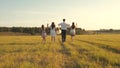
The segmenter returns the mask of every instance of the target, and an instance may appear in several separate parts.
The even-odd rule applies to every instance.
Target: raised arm
[[[66,24],[68,28],[70,28],[70,24]]]
[[[60,23],[57,25],[60,26],[62,24]]]

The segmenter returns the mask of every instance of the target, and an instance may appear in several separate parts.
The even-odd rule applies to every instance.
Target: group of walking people
[[[63,19],[63,22],[59,23],[58,26],[61,26],[61,34],[63,44],[66,40],[67,27],[68,28],[70,28],[70,33],[72,41],[74,36],[75,36],[75,29],[76,27],[74,22],[73,21],[71,26],[65,22],[67,20]],[[55,23],[53,22],[52,21],[50,28],[49,26],[50,29],[51,41],[54,41],[55,43],[56,32],[57,32]],[[41,27],[42,30],[42,34],[41,35],[43,40],[41,40],[45,43],[46,42],[46,38],[47,34],[44,26],[43,24]]]

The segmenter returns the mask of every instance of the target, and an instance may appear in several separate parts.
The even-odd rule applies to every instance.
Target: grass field
[[[120,34],[113,34],[109,35],[82,35],[76,36],[74,41],[71,41],[70,36],[67,36],[67,41],[63,44],[61,44],[61,38],[59,35],[56,39],[56,42],[51,42],[50,40],[50,36],[47,37],[47,41],[46,44],[44,44],[40,41],[42,40],[40,36],[0,36],[0,68],[120,68]]]

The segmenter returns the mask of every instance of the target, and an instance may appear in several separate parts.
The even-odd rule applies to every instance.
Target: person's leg
[[[64,43],[66,40],[66,30],[64,30]]]
[[[73,37],[74,36],[71,36],[72,38],[71,38],[73,42]]]
[[[45,43],[45,39],[46,38],[42,37],[43,38],[42,43]]]
[[[52,35],[51,37],[51,42],[52,40]]]
[[[54,37],[54,43],[55,41],[55,35]]]
[[[66,30],[63,30],[63,42],[67,41],[66,40]]]
[[[46,37],[44,37],[44,42],[46,42]]]
[[[43,36],[44,43],[46,43],[46,33],[44,33]]]
[[[44,42],[44,38],[42,36],[42,42]]]
[[[62,38],[62,42],[64,42],[64,31],[63,29],[61,34]]]

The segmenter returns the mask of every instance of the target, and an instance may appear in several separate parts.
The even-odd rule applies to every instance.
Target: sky
[[[66,23],[71,24],[73,22],[77,23],[77,27],[79,27],[88,30],[108,29],[120,29],[120,0],[0,0],[0,26],[11,27],[15,26],[20,27],[41,27],[42,24],[46,26],[48,23],[50,26],[51,22],[55,22],[56,25],[63,21],[61,20],[64,18],[66,19]]]

